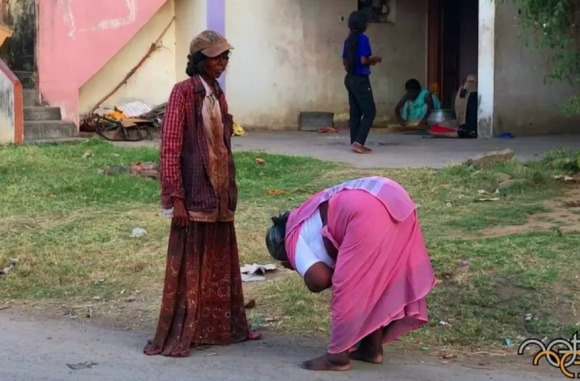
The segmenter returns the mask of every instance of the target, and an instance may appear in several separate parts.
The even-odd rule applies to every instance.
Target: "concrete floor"
[[[293,338],[272,337],[266,334],[264,340],[219,348],[215,347],[202,351],[193,351],[191,357],[180,359],[144,356],[142,350],[152,332],[128,332],[100,327],[90,322],[82,323],[67,320],[55,321],[44,319],[36,319],[21,314],[2,311],[0,315],[0,330],[2,337],[0,348],[0,380],[5,381],[175,381],[196,380],[219,381],[252,381],[271,380],[300,381],[304,380],[409,381],[517,381],[521,380],[542,381],[566,378],[555,368],[531,366],[532,356],[517,357],[509,364],[497,364],[491,357],[486,365],[478,365],[478,360],[468,358],[457,363],[423,355],[400,353],[386,346],[386,364],[378,366],[355,363],[352,371],[340,374],[312,373],[302,370],[299,365],[303,361],[325,353],[325,343]],[[66,365],[87,362],[97,363],[91,369],[71,370]]]
[[[460,163],[473,156],[490,151],[510,148],[514,150],[517,158],[524,160],[536,160],[541,158],[545,152],[559,148],[572,149],[580,149],[580,135],[563,135],[528,137],[517,137],[509,140],[499,139],[451,139],[433,138],[423,135],[409,135],[372,132],[366,144],[375,151],[369,155],[356,155],[349,150],[349,134],[321,134],[314,132],[285,131],[281,132],[250,132],[245,137],[233,137],[232,143],[234,151],[263,151],[271,153],[316,157],[320,159],[345,163],[361,168],[378,168],[427,167],[440,168],[456,163]],[[159,142],[125,143],[116,143],[123,146],[158,146]]]
[[[347,163],[360,168],[386,167],[390,168],[413,167],[431,167],[440,168],[455,163],[460,163],[480,153],[509,148],[513,149],[520,160],[532,160],[541,158],[544,152],[560,148],[573,148],[580,149],[580,135],[564,136],[524,137],[507,140],[501,139],[484,140],[431,138],[430,136],[377,133],[370,134],[367,144],[374,152],[369,155],[359,155],[350,152],[350,139],[348,134],[321,134],[309,132],[253,132],[244,137],[235,137],[233,143],[236,150],[263,150],[269,152],[305,156],[313,156],[321,159]]]

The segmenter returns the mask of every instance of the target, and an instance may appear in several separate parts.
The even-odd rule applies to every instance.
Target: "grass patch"
[[[263,236],[271,215],[298,205],[312,193],[349,178],[371,175],[385,175],[399,181],[418,203],[421,222],[440,284],[429,297],[431,320],[429,327],[404,338],[411,345],[431,345],[486,346],[501,345],[504,337],[550,336],[567,335],[576,328],[575,306],[578,302],[576,280],[579,266],[573,258],[578,252],[580,234],[547,230],[491,238],[478,234],[488,228],[501,229],[526,223],[529,217],[548,211],[545,201],[561,196],[566,189],[552,179],[554,168],[546,162],[526,164],[511,161],[483,171],[459,165],[439,171],[428,169],[404,170],[356,170],[346,166],[306,158],[246,152],[236,154],[240,199],[236,223],[242,261],[246,263],[270,261],[264,247]],[[35,302],[44,306],[92,303],[98,311],[123,310],[129,321],[138,313],[145,324],[152,325],[156,317],[164,270],[168,222],[161,216],[158,198],[159,190],[155,181],[123,174],[107,176],[98,171],[106,167],[125,166],[138,161],[156,161],[158,155],[156,149],[116,147],[102,141],[90,140],[81,144],[52,146],[0,147],[0,184],[0,267],[6,266],[12,257],[19,260],[18,267],[0,281],[0,303]],[[296,274],[278,280],[250,287],[246,294],[258,300],[258,307],[249,313],[256,325],[271,325],[282,331],[305,334],[323,334],[328,332],[328,294],[311,295]],[[131,230],[136,227],[145,228],[149,234],[141,238],[130,238]],[[128,295],[137,295],[140,304],[124,303]],[[440,320],[450,322],[450,329],[438,326]],[[498,199],[490,202],[476,202],[483,197]],[[508,177],[514,181],[508,188],[503,186]]]
[[[431,320],[427,328],[402,338],[408,345],[417,347],[447,345],[472,348],[501,347],[505,338],[509,338],[514,342],[530,337],[570,337],[578,328],[575,307],[578,303],[578,286],[570,280],[576,279],[578,267],[569,259],[580,243],[580,234],[571,234],[560,237],[549,232],[481,240],[457,241],[439,241],[429,243],[430,251],[440,283],[428,298]],[[270,317],[279,329],[310,334],[329,331],[329,322],[326,309],[330,295],[310,296],[298,276],[293,275],[282,282],[273,282],[251,291],[251,295],[259,295],[262,303],[255,315]],[[440,320],[452,325],[446,328],[439,325]],[[310,313],[300,313],[306,307]]]

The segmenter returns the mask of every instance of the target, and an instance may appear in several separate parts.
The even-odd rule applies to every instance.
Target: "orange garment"
[[[203,103],[202,112],[203,123],[209,151],[209,160],[208,164],[210,181],[217,195],[218,207],[218,221],[226,222],[234,220],[234,214],[229,208],[228,188],[229,186],[229,152],[226,146],[224,138],[224,126],[220,106],[213,87],[208,85],[202,78],[206,93]]]

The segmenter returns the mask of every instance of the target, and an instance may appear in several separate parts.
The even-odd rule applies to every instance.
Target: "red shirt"
[[[160,154],[161,200],[163,208],[168,209],[173,207],[173,200],[177,198],[183,199],[192,219],[205,222],[214,222],[220,220],[219,199],[227,198],[230,211],[235,211],[237,204],[237,188],[235,178],[235,167],[231,150],[231,137],[233,133],[233,118],[228,112],[228,106],[223,92],[216,83],[216,90],[221,112],[224,130],[223,137],[227,153],[229,185],[224,194],[218,194],[218,190],[214,189],[210,180],[208,143],[201,113],[206,92],[199,76],[195,76],[175,85],[169,99],[163,123]]]

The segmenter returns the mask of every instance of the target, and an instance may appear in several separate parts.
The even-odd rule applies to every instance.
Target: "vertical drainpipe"
[[[207,29],[215,31],[225,36],[226,22],[226,0],[207,0]],[[224,73],[219,80],[219,84],[224,91],[226,90],[226,73]]]

